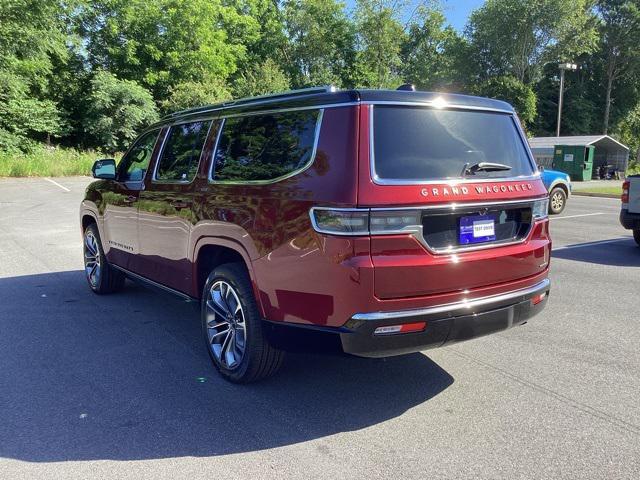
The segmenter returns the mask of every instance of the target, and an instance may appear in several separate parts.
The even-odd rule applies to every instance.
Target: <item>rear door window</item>
[[[533,168],[514,121],[514,117],[508,114],[478,111],[447,110],[419,107],[395,106],[375,106],[373,115],[374,171],[378,179],[412,182],[463,178],[463,168],[483,162],[497,163],[509,166],[510,170],[494,171],[478,171],[472,175],[467,174],[466,179],[515,177],[534,174]]]
[[[212,121],[198,121],[171,126],[165,140],[158,166],[155,179],[159,181],[178,182],[191,182],[196,175],[202,150]]]
[[[280,178],[304,168],[312,159],[317,125],[320,114],[320,110],[304,110],[279,113],[227,118],[224,122],[216,150],[212,175],[212,180],[234,182],[257,181],[268,181]]]

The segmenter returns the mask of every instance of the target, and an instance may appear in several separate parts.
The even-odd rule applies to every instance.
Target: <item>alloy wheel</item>
[[[101,265],[100,254],[98,245],[98,241],[93,232],[88,231],[85,233],[84,244],[84,258],[85,272],[88,280],[92,287],[97,288],[101,272]]]
[[[206,304],[206,324],[209,347],[218,362],[223,366],[229,369],[233,369],[239,365],[244,355],[246,347],[246,326],[244,313],[237,293],[230,284],[218,279],[210,288]]]
[[[560,192],[555,192],[552,197],[551,200],[552,209],[555,211],[559,211],[563,207],[564,201],[563,196]]]

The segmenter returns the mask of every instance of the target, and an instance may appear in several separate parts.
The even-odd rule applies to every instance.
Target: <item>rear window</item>
[[[273,180],[296,171],[306,166],[312,159],[317,123],[320,113],[319,109],[229,118],[225,119],[216,150],[213,175],[213,180],[240,182]]]
[[[444,110],[427,108],[399,106],[375,106],[373,116],[374,166],[377,177],[384,180],[415,181],[451,179],[460,179],[465,167],[484,162],[497,163],[509,166],[510,170],[486,172],[478,171],[474,174],[467,174],[465,178],[505,178],[532,174],[533,170],[526,151],[511,115],[497,113],[457,110]]]

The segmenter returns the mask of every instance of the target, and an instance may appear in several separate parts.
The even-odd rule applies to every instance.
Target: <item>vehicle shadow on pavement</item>
[[[640,249],[632,238],[616,240],[610,243],[604,244],[597,242],[593,244],[590,242],[583,244],[569,245],[570,248],[562,247],[552,252],[552,258],[556,258],[604,265],[630,267],[640,267]]]
[[[254,385],[236,386],[221,380],[214,371],[201,339],[198,312],[193,306],[129,283],[123,293],[100,297],[88,291],[82,271],[62,272],[0,279],[0,453],[0,457],[36,462],[106,459],[125,460],[221,455],[259,450],[313,440],[341,432],[362,429],[393,418],[439,394],[454,382],[451,376],[422,353],[377,360],[342,356],[290,355],[278,377]]]

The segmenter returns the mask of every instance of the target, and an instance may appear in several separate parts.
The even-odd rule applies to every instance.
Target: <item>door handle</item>
[[[190,203],[188,202],[177,200],[172,202],[171,201],[170,205],[175,208],[178,209],[186,208],[190,206]]]
[[[130,195],[124,198],[124,200],[125,203],[132,203],[136,201],[137,199],[137,197],[132,195]]]

